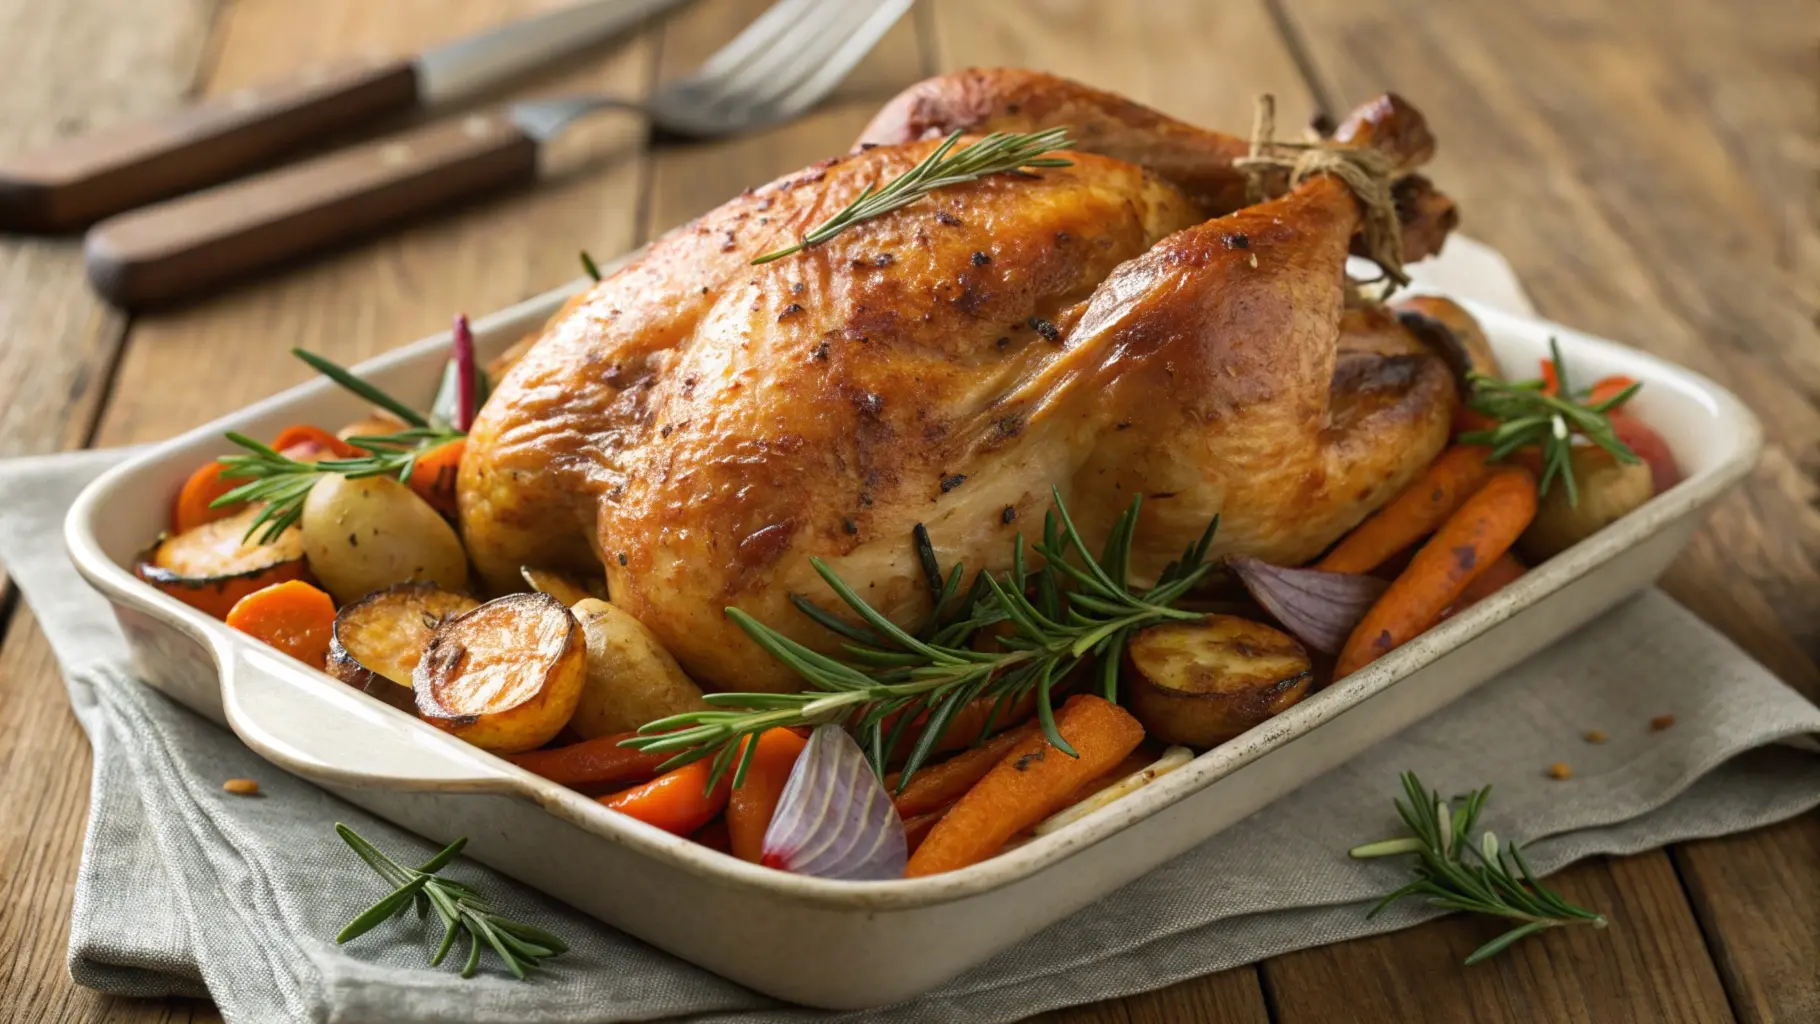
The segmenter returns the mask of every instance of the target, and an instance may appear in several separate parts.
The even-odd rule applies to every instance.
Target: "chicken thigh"
[[[717,689],[792,691],[801,685],[722,614],[732,605],[809,646],[831,651],[830,636],[790,605],[792,593],[838,605],[809,562],[819,556],[877,609],[906,624],[928,613],[928,596],[910,536],[923,523],[944,565],[1007,569],[1015,535],[1034,531],[1058,489],[1093,542],[1137,493],[1146,496],[1133,575],[1153,574],[1220,514],[1216,553],[1243,552],[1286,564],[1310,559],[1408,482],[1444,443],[1457,395],[1446,363],[1418,345],[1340,352],[1347,252],[1361,221],[1360,203],[1337,178],[1315,175],[1281,197],[1210,220],[1206,198],[1137,162],[1092,152],[1069,153],[1070,166],[952,186],[787,258],[752,267],[752,258],[795,241],[873,185],[905,173],[937,145],[925,139],[872,146],[753,190],[656,242],[636,260],[572,301],[500,383],[472,429],[458,487],[462,529],[476,565],[493,586],[510,587],[521,564],[605,571],[612,601],[644,621],[697,681]],[[1381,132],[1367,141],[1391,151],[1408,132]]]

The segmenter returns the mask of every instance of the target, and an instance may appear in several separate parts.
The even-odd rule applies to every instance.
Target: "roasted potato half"
[[[478,600],[425,583],[405,583],[371,594],[342,608],[334,622],[327,662],[329,674],[401,709],[416,712],[412,689],[413,674],[437,627],[445,620],[479,607]]]
[[[1200,749],[1208,748],[1235,737],[1305,697],[1313,678],[1310,656],[1295,638],[1254,620],[1214,613],[1193,621],[1173,622],[1144,629],[1131,638],[1126,649],[1126,683],[1129,707],[1153,739]]]
[[[260,509],[255,505],[229,517],[208,522],[178,534],[160,538],[156,545],[142,556],[134,571],[138,577],[160,590],[216,618],[223,619],[242,597],[278,583],[307,578],[308,573],[299,529],[289,528],[267,545],[250,541],[245,537]]]
[[[468,578],[468,559],[459,537],[447,521],[406,485],[386,476],[351,478],[331,473],[316,481],[303,505],[301,524],[303,547],[312,571],[339,603],[353,602],[368,594],[407,581],[431,582],[453,591],[464,588]]]
[[[576,603],[572,611],[584,629],[587,651],[587,679],[570,725],[577,733],[589,738],[635,730],[642,725],[673,714],[706,708],[700,688],[691,680],[653,634],[631,614],[602,600],[587,598]]]
[[[515,594],[500,598],[443,621],[435,630],[412,676],[417,709],[424,719],[486,750],[502,753],[520,752],[540,747],[556,735],[573,716],[587,673],[587,654],[580,623],[558,600],[543,594]]]

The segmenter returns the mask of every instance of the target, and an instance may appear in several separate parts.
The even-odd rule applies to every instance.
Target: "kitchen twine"
[[[1404,271],[1401,229],[1391,188],[1398,171],[1391,157],[1373,148],[1349,146],[1325,139],[1311,142],[1288,142],[1275,140],[1275,106],[1273,94],[1261,94],[1256,102],[1249,154],[1234,161],[1234,167],[1248,175],[1248,200],[1254,204],[1265,199],[1266,179],[1275,172],[1287,170],[1289,188],[1317,174],[1328,174],[1340,180],[1355,196],[1362,207],[1365,256],[1377,264],[1397,287],[1411,283]]]

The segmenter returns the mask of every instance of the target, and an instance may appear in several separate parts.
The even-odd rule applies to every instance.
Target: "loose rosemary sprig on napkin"
[[[1359,859],[1415,853],[1420,858],[1414,868],[1416,879],[1385,897],[1367,915],[1374,916],[1405,896],[1425,896],[1431,905],[1507,918],[1523,923],[1480,947],[1464,960],[1469,966],[1495,955],[1526,936],[1554,927],[1581,924],[1603,929],[1608,922],[1601,914],[1572,904],[1538,880],[1524,860],[1517,842],[1510,842],[1501,850],[1494,834],[1487,830],[1476,844],[1469,838],[1492,788],[1488,786],[1456,799],[1465,802],[1457,811],[1436,792],[1427,791],[1414,772],[1402,773],[1406,801],[1398,799],[1395,806],[1412,835],[1357,847],[1348,852]],[[1469,850],[1474,862],[1464,859]]]
[[[1557,342],[1550,338],[1551,358],[1555,374],[1554,394],[1548,393],[1548,382],[1543,378],[1520,381],[1506,381],[1476,373],[1469,374],[1468,408],[1498,422],[1494,428],[1461,433],[1459,442],[1491,446],[1490,460],[1500,460],[1525,447],[1539,448],[1543,468],[1538,487],[1544,495],[1557,477],[1567,489],[1569,504],[1577,507],[1578,489],[1571,467],[1572,436],[1577,433],[1628,464],[1641,460],[1615,433],[1607,414],[1630,399],[1641,385],[1637,382],[1608,398],[1588,404],[1570,388]]]
[[[845,660],[817,653],[733,607],[725,611],[753,640],[815,688],[799,694],[723,693],[705,697],[714,709],[680,714],[648,724],[623,745],[647,751],[676,751],[665,769],[712,756],[709,788],[731,769],[736,786],[742,783],[753,743],[740,752],[742,738],[776,727],[844,722],[881,776],[889,756],[913,728],[921,731],[902,768],[900,786],[911,780],[959,710],[980,697],[994,701],[995,715],[1025,696],[1034,697],[1037,716],[1050,743],[1072,756],[1074,752],[1054,726],[1053,693],[1079,666],[1096,665],[1097,687],[1108,700],[1116,700],[1119,668],[1125,641],[1132,632],[1164,621],[1198,619],[1199,614],[1172,607],[1213,568],[1205,559],[1219,520],[1147,591],[1128,585],[1127,571],[1141,497],[1116,521],[1099,558],[1089,552],[1058,493],[1035,551],[1045,559],[1042,570],[1027,569],[1022,535],[1015,540],[1012,571],[1001,578],[982,572],[958,606],[953,603],[966,572],[958,563],[945,578],[931,574],[935,603],[931,626],[918,635],[897,626],[875,609],[818,558],[813,568],[865,625],[855,625],[798,596],[796,607],[844,639]],[[999,623],[1011,624],[994,651],[973,650],[966,642],[978,629]],[[935,561],[924,532],[918,534],[926,564]]]
[[[433,909],[446,925],[442,940],[429,962],[434,968],[446,958],[459,932],[465,931],[469,940],[469,954],[460,975],[467,979],[477,972],[483,941],[494,950],[514,976],[524,981],[527,971],[542,967],[542,961],[569,951],[562,939],[532,925],[505,919],[470,886],[435,874],[457,857],[467,840],[463,838],[453,842],[415,870],[398,864],[348,827],[337,822],[336,832],[358,855],[395,889],[351,921],[335,937],[338,945],[367,932],[385,920],[402,916],[414,904],[420,921]]]
[[[1071,166],[1071,161],[1040,155],[1073,146],[1063,127],[1030,134],[994,132],[950,154],[963,133],[956,131],[914,168],[884,185],[873,184],[845,208],[804,236],[800,243],[759,256],[751,262],[756,265],[774,261],[830,239],[853,226],[910,204],[938,189],[978,180],[989,175],[1015,172],[1023,169]]]

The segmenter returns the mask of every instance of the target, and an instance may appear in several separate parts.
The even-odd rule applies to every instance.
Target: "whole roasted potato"
[[[577,733],[589,738],[634,730],[645,724],[670,715],[706,708],[700,688],[690,679],[652,633],[632,615],[604,601],[588,597],[576,603],[572,611],[584,629],[587,651],[586,682],[570,725]]]
[[[1622,462],[1606,450],[1592,445],[1573,448],[1569,461],[1576,485],[1577,504],[1571,503],[1565,483],[1557,479],[1539,502],[1536,515],[1518,543],[1521,550],[1533,562],[1540,562],[1580,542],[1648,501],[1655,493],[1652,469],[1646,462]]]
[[[316,481],[303,505],[301,527],[303,545],[311,570],[340,604],[352,602],[372,592],[409,581],[431,582],[454,592],[465,588],[468,577],[467,556],[460,540],[448,522],[404,484],[385,476],[353,478],[330,474]]]
[[[1152,738],[1202,750],[1239,735],[1305,697],[1313,678],[1311,660],[1301,644],[1286,634],[1261,623],[1233,615],[1213,614],[1194,621],[1172,622],[1139,631],[1126,646],[1127,704]]]
[[[412,674],[417,710],[425,720],[491,752],[510,753],[534,749],[546,743],[571,720],[587,674],[587,655],[579,622],[558,600],[544,594],[516,594],[502,597],[440,623]]]

